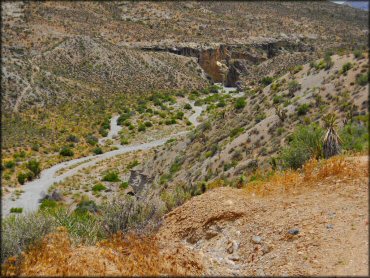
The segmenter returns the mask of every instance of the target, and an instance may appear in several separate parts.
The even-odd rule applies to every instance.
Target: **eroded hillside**
[[[311,161],[305,165],[303,173],[293,172],[278,173],[267,181],[256,181],[239,189],[227,187],[213,189],[200,196],[195,197],[166,215],[162,225],[154,237],[140,238],[119,234],[94,246],[72,245],[66,229],[60,229],[54,234],[48,235],[40,246],[32,249],[25,254],[21,264],[15,266],[13,258],[3,270],[3,274],[38,275],[193,275],[246,275],[250,276],[279,275],[366,275],[368,270],[368,191],[367,182],[368,176],[367,157],[336,157],[322,163]]]

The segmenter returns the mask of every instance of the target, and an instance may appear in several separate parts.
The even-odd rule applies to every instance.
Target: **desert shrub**
[[[30,170],[33,174],[35,177],[39,176],[39,175],[41,171],[40,162],[34,159],[29,161],[26,164],[26,168]]]
[[[244,108],[246,105],[246,103],[245,98],[241,97],[242,98],[238,98],[235,103],[234,108],[235,106],[235,109],[239,110]]]
[[[261,84],[265,86],[266,86],[270,85],[273,81],[273,77],[269,76],[264,76],[266,77],[263,77],[260,81]]]
[[[331,57],[330,53],[326,53],[324,57],[324,67],[326,70],[330,69],[333,65],[334,64],[331,58]]]
[[[34,176],[32,172],[28,172],[22,173],[24,172],[20,173],[19,173],[17,177],[18,182],[23,185],[25,182],[26,181],[30,181],[32,180]]]
[[[266,117],[265,113],[261,113],[257,115],[256,116],[256,120],[255,118],[256,122],[257,123],[258,123],[265,119]]]
[[[40,207],[41,210],[48,209],[52,209],[56,207],[57,207],[57,202],[54,200],[49,199],[45,199],[41,202]]]
[[[118,172],[116,171],[109,171],[103,176],[102,181],[115,182],[121,181],[120,180],[118,174]]]
[[[203,105],[203,101],[199,99],[194,102],[194,106],[202,106]]]
[[[102,191],[108,189],[102,184],[97,184],[92,187],[92,191],[97,192]]]
[[[120,115],[117,120],[117,124],[119,125],[123,125],[131,116],[131,114],[129,113],[125,113],[121,115]]]
[[[99,155],[103,153],[103,151],[101,147],[97,147],[93,149],[93,153],[97,155]]]
[[[295,74],[297,73],[303,69],[303,66],[301,65],[297,65],[299,66],[295,66],[292,70],[292,73]]]
[[[22,213],[23,212],[23,208],[16,208],[14,207],[10,209],[10,213]]]
[[[40,145],[36,143],[34,143],[33,145],[32,143],[31,149],[34,151],[38,152],[40,148]]]
[[[172,125],[177,123],[176,120],[177,119],[172,118],[171,119],[167,119],[165,122],[166,125]]]
[[[105,129],[101,127],[99,130],[99,134],[103,137],[106,137],[108,134],[108,130]]]
[[[146,126],[144,124],[140,123],[139,123],[138,127],[138,131],[140,132],[144,132],[146,130]]]
[[[64,147],[60,150],[59,154],[63,156],[68,156],[70,157],[74,155],[74,153],[70,148],[65,146],[66,147]]]
[[[299,126],[294,132],[291,136],[291,140],[288,144],[288,146],[283,149],[279,157],[279,159],[283,168],[289,168],[298,169],[308,160],[313,157],[318,158],[322,156],[322,138],[324,133],[323,129],[316,124],[312,124],[308,126]]]
[[[2,219],[2,232],[1,249],[1,253],[2,263],[7,258],[20,254],[23,251],[31,244],[35,243],[47,234],[52,231],[53,227],[52,219],[44,216],[43,214],[37,213],[31,213],[31,214],[15,216],[10,216]]]
[[[184,116],[184,113],[182,111],[178,111],[176,114],[176,118],[180,120],[182,120]]]
[[[243,133],[245,129],[241,127],[242,128],[236,128],[232,129],[230,133],[230,137],[233,138],[238,136],[242,133]]]
[[[143,124],[147,127],[151,127],[154,125],[149,121],[147,121]]]
[[[288,85],[289,94],[291,94],[291,95],[295,92],[299,90],[300,90],[301,86],[296,80],[293,80],[289,82]]]
[[[184,158],[179,156],[178,155],[175,159],[174,163],[171,165],[170,169],[170,173],[171,175],[175,173],[180,170],[182,165],[184,161]]]
[[[26,174],[24,173],[19,173],[17,177],[18,182],[22,185],[24,184],[27,178]]]
[[[190,190],[185,186],[187,185],[180,184],[182,185],[178,185],[172,190],[164,190],[161,194],[161,199],[165,204],[167,211],[169,211],[178,206],[182,204],[187,200],[191,198]]]
[[[127,232],[127,231],[132,229],[136,230],[140,230],[153,222],[153,226],[157,224],[165,211],[164,204],[157,196],[153,196],[150,200],[151,201],[132,198],[128,196],[124,198],[115,198],[104,203],[101,208],[101,214],[99,218],[100,225],[105,228],[105,232],[109,234],[113,234],[119,231]]]
[[[122,145],[126,145],[129,144],[129,140],[126,138],[121,138],[121,143]]]
[[[277,95],[276,94],[273,98],[273,103],[276,104],[282,103],[284,100],[283,96]]]
[[[217,107],[225,107],[226,105],[226,104],[225,100],[221,99],[217,104]]]
[[[126,180],[125,182],[122,182],[119,187],[122,189],[124,189],[128,188],[129,184]]]
[[[276,134],[280,136],[285,130],[283,127],[278,127],[280,128],[277,128],[276,132],[278,133]]]
[[[94,135],[90,134],[86,136],[86,142],[91,145],[96,145],[98,142],[98,137],[97,139]]]
[[[344,150],[348,150],[361,151],[368,149],[369,135],[367,125],[356,122],[352,123],[346,124],[343,128],[340,133],[340,137],[342,140],[342,147]]]
[[[209,150],[205,153],[205,157],[208,158],[214,156],[214,155],[218,150],[218,146],[215,142],[215,144],[212,144],[210,148],[210,150]]]
[[[189,110],[193,109],[192,108],[192,106],[188,103],[187,102],[184,106],[184,109]]]
[[[131,162],[127,165],[127,169],[131,169],[140,164],[138,160],[135,160]]]
[[[356,80],[357,84],[359,84],[361,86],[365,86],[369,81],[369,74],[359,74],[361,75],[357,76]]]
[[[78,137],[75,135],[71,134],[67,137],[66,141],[69,142],[78,143],[79,141]]]
[[[96,204],[93,200],[81,200],[76,207],[75,211],[73,212],[80,214],[84,214],[88,212],[92,213],[96,213],[98,210],[98,208]]]
[[[210,121],[207,121],[203,123],[199,126],[200,131],[203,132],[204,132],[211,129],[212,126]]]
[[[297,113],[299,116],[307,114],[307,113],[309,109],[309,105],[305,103],[305,104],[300,105],[297,109]]]
[[[4,162],[4,167],[10,169],[14,168],[16,164],[15,161],[11,160],[7,161]]]
[[[341,73],[344,74],[353,67],[352,63],[348,62],[346,63],[342,66]]]
[[[353,52],[356,59],[362,59],[363,58],[363,54],[361,50],[356,50]]]

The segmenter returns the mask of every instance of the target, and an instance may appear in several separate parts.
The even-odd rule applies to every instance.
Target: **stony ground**
[[[304,187],[285,194],[273,194],[263,197],[246,194],[246,189],[218,188],[195,198],[168,214],[159,234],[165,247],[179,241],[191,251],[201,253],[206,275],[213,275],[366,275],[368,271],[368,194],[367,156],[359,160],[363,173],[353,178],[342,176],[330,176],[311,187]]]
[[[284,183],[280,184],[273,180],[253,189],[253,185],[239,189],[226,187],[214,189],[190,200],[165,216],[164,222],[157,234],[148,238],[122,237],[118,235],[112,239],[100,243],[95,246],[71,246],[65,231],[61,230],[46,237],[41,247],[29,252],[24,259],[22,275],[135,275],[157,275],[161,274],[262,276],[267,275],[287,276],[296,275],[328,275],[365,276],[368,272],[368,157],[356,157],[352,158],[335,158],[324,163],[316,173],[310,167],[305,168],[304,174],[295,172],[285,173]]]

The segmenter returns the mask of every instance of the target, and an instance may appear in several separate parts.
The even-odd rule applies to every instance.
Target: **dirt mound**
[[[202,254],[206,274],[213,275],[366,275],[368,268],[368,236],[367,170],[367,161],[362,158],[355,160],[361,162],[357,176],[348,176],[346,172],[332,173],[315,184],[303,182],[298,189],[284,193],[273,194],[263,197],[249,192],[245,189],[225,188],[217,188],[191,200],[167,215],[164,224],[159,232],[162,242],[180,242],[192,250]]]

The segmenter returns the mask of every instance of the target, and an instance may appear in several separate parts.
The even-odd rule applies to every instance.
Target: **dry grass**
[[[271,177],[264,181],[255,181],[246,185],[245,190],[248,194],[252,194],[252,193],[263,196],[275,193],[293,193],[300,189],[310,188],[318,185],[325,181],[326,178],[332,178],[351,179],[359,177],[364,177],[368,176],[368,168],[363,166],[359,167],[359,165],[350,159],[340,156],[336,156],[326,160],[319,161],[315,159],[309,160],[303,167],[301,171],[288,170],[283,172],[276,172]]]
[[[67,230],[63,227],[59,227],[56,233],[52,233],[45,237],[40,245],[36,245],[27,252],[22,254],[21,258],[17,260],[15,257],[8,259],[2,270],[2,275],[11,276],[17,275],[28,276],[37,276],[41,275],[52,276],[104,276],[108,275],[131,276],[135,275],[142,276],[167,275],[182,275],[201,274],[202,268],[195,259],[190,257],[186,258],[179,252],[172,254],[164,254],[160,251],[158,240],[153,237],[140,237],[136,235],[125,235],[118,233],[109,239],[101,242],[94,246],[72,246]]]

